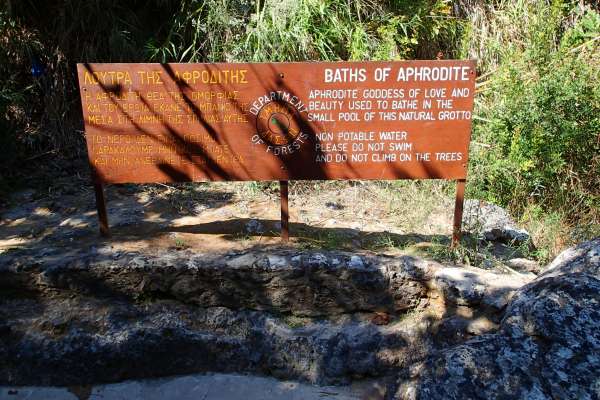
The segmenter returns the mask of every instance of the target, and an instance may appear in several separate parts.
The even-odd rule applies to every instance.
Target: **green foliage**
[[[597,10],[586,10],[579,16],[579,20],[572,28],[567,31],[561,40],[560,45],[561,49],[565,51],[570,51],[579,47],[585,47],[586,50],[592,51],[597,48],[593,42],[599,40],[598,32],[600,32],[600,15]]]
[[[23,167],[28,167],[31,163],[25,162],[33,157],[42,162],[38,156],[52,154],[67,158],[81,156],[85,147],[82,141],[82,124],[75,66],[77,62],[143,61],[144,44],[148,37],[161,32],[161,10],[168,9],[169,3],[164,0],[141,0],[124,3],[116,0],[102,1],[49,0],[43,2],[6,0],[0,3],[0,168],[0,186],[6,186],[8,178]]]
[[[491,147],[474,147],[472,154],[473,193],[498,204],[507,205],[520,214],[532,203],[540,204],[547,210],[563,210],[565,217],[574,222],[591,219],[597,223],[600,217],[600,87],[598,43],[592,41],[600,36],[600,15],[593,9],[570,9],[560,2],[554,2],[551,7],[541,7],[539,2],[529,1],[529,25],[517,35],[523,39],[522,44],[506,48],[492,76],[483,86],[478,113],[481,118],[476,122],[474,132],[475,140]],[[565,21],[575,18],[576,22],[565,30]]]
[[[35,146],[35,140],[25,132],[18,130],[18,126],[28,118],[36,116],[35,108],[27,107],[28,102],[35,98],[37,92],[35,84],[29,80],[29,61],[32,55],[40,49],[41,45],[36,36],[19,25],[4,12],[0,12],[0,144],[0,152],[1,156],[0,165],[6,165],[15,161],[19,155],[19,149],[16,145],[19,141],[24,142],[31,146]],[[6,178],[3,173],[0,178]]]
[[[453,42],[460,37],[464,22],[451,16],[451,8],[448,1],[439,0],[397,1],[389,3],[370,0],[347,1],[343,0],[271,0],[249,1],[213,0],[189,0],[184,2],[169,24],[170,30],[162,41],[154,40],[149,41],[146,48],[149,59],[165,62],[171,61],[254,61],[355,60],[377,59],[381,60],[419,57],[434,58],[440,51],[450,57],[455,54]]]
[[[189,246],[189,245],[184,239],[177,237],[174,240],[174,248],[178,250],[182,250],[188,248]]]

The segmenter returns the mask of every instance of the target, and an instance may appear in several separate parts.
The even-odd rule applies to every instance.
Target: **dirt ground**
[[[238,250],[258,246],[281,246],[279,188],[277,183],[235,182],[135,185],[110,185],[105,188],[112,237],[107,240],[99,236],[93,188],[84,176],[62,176],[47,186],[23,189],[13,193],[0,208],[0,252],[44,246],[62,247],[85,246],[109,242],[118,251],[165,248],[197,250],[201,252]],[[419,243],[448,242],[454,201],[444,190],[442,182],[375,183],[371,182],[291,182],[290,187],[290,246],[305,248],[333,248],[394,253]]]

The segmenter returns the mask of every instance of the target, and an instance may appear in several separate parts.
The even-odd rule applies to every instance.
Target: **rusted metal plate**
[[[464,179],[466,175],[475,79],[475,61],[443,61],[229,64],[78,64],[78,71],[89,158],[99,181],[105,183],[223,180],[361,179],[422,179],[429,178]]]

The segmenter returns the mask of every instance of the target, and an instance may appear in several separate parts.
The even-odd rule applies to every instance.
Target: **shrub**
[[[481,118],[475,123],[474,136],[476,142],[486,144],[491,147],[474,146],[472,154],[473,192],[496,203],[510,206],[515,211],[521,214],[530,203],[540,204],[548,210],[562,210],[568,219],[574,222],[598,222],[600,218],[600,93],[598,42],[592,39],[600,36],[600,14],[589,8],[574,17],[578,20],[563,32],[565,20],[574,18],[573,9],[566,11],[561,3],[556,3],[554,7],[536,8],[537,15],[522,36],[523,43],[505,54],[496,71],[485,85],[477,112]]]
[[[195,61],[199,62],[234,61],[256,62],[265,61],[344,60],[352,60],[416,58],[435,58],[440,50],[448,57],[455,55],[455,43],[459,41],[463,26],[462,21],[452,17],[449,2],[441,0],[406,0],[389,2],[369,0],[348,1],[344,0],[274,0],[249,1],[212,0],[189,0],[183,2],[171,21],[169,33],[160,40],[148,41],[147,50],[150,59],[163,62],[172,61]]]
[[[21,148],[19,144],[34,148],[39,147],[41,141],[35,130],[26,123],[32,119],[39,118],[39,109],[36,105],[28,106],[29,101],[36,103],[39,96],[39,92],[31,77],[31,60],[42,46],[34,33],[24,28],[9,18],[6,13],[0,12],[0,152],[1,156],[0,163],[4,170],[0,177],[5,177],[8,172],[7,166],[19,158]]]

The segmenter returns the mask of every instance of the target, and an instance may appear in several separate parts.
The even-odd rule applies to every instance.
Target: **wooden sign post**
[[[108,235],[109,229],[102,185],[116,183],[181,182],[223,180],[280,180],[282,239],[289,237],[288,180],[334,180],[447,179],[458,181],[454,219],[453,244],[459,240],[471,128],[475,77],[475,61],[437,61],[228,64],[78,64],[78,72],[89,159],[93,172],[101,234]]]
[[[280,192],[281,214],[281,237],[284,242],[289,241],[289,220],[288,197],[288,181],[280,181]]]

